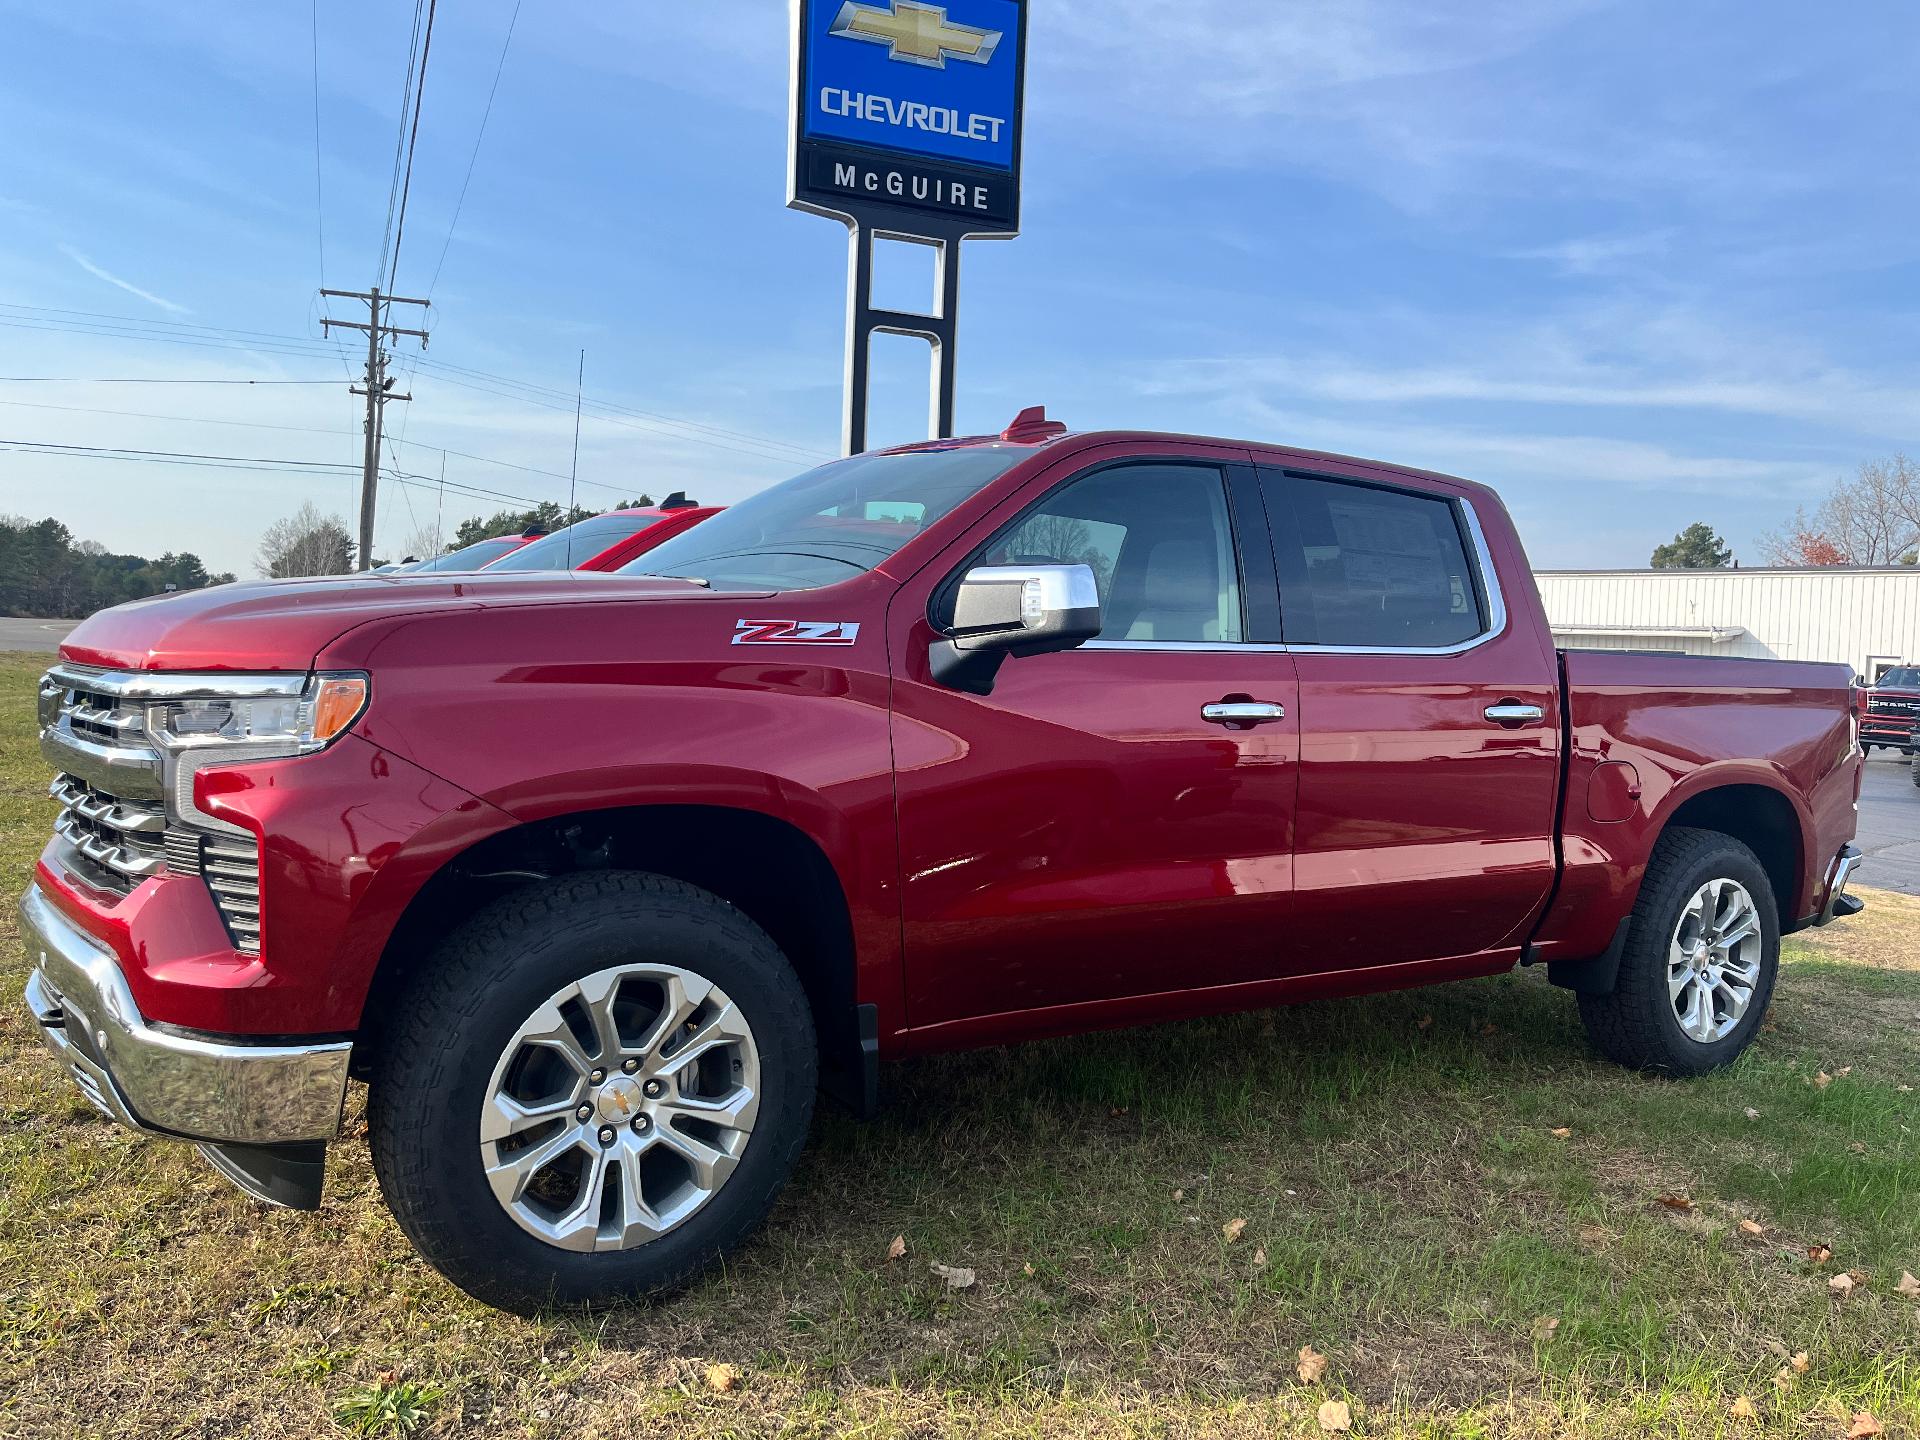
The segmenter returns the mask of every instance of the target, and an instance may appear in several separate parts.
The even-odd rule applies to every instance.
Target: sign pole
[[[971,238],[1010,238],[1018,234],[1027,0],[791,0],[793,23],[788,206],[843,221],[849,234],[843,450],[856,455],[867,448],[872,336],[880,332],[927,340],[932,358],[928,425],[930,438],[951,438],[955,430],[957,333],[961,242]],[[935,251],[935,296],[931,314],[874,307],[872,303],[874,244],[883,239],[925,246]]]

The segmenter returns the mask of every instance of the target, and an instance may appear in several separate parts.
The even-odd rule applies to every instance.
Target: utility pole
[[[429,334],[423,329],[400,328],[386,322],[391,306],[400,304],[426,307],[428,301],[383,295],[377,285],[368,292],[352,292],[322,288],[321,296],[361,301],[369,306],[369,323],[322,318],[323,332],[336,328],[363,331],[368,337],[367,369],[362,385],[350,387],[351,393],[367,397],[363,467],[363,486],[360,506],[357,569],[364,571],[371,568],[379,460],[385,403],[410,400],[411,395],[389,393],[392,382],[384,373],[388,356],[381,343],[385,338],[416,337],[425,349]]]

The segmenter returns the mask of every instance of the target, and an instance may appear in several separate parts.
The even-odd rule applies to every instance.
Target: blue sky
[[[1913,447],[1920,422],[1919,10],[1907,3],[1541,3],[1537,0],[1040,0],[1032,17],[1024,236],[967,247],[960,363],[960,428],[993,429],[1037,401],[1076,427],[1139,426],[1274,439],[1454,471],[1501,487],[1538,566],[1634,565],[1685,523],[1707,519],[1751,562],[1755,538],[1861,460]],[[781,0],[679,5],[542,0],[523,9],[458,224],[447,237],[513,3],[465,0],[440,6],[399,277],[403,293],[434,287],[432,359],[569,392],[582,348],[589,394],[647,414],[588,415],[579,442],[582,499],[642,488],[731,501],[837,448],[846,244],[839,225],[784,210],[786,10]],[[323,219],[327,284],[364,289],[381,248],[411,5],[335,0],[319,8],[320,202],[316,205],[312,11],[300,2],[218,7],[0,2],[0,375],[340,379],[338,386],[0,384],[0,439],[358,463],[357,412],[338,353],[315,343]],[[358,478],[189,468],[0,452],[0,511],[55,516],[114,549],[189,548],[246,574],[260,529],[307,498],[349,516]],[[484,392],[421,369],[393,419],[402,467],[459,483],[520,496],[564,499],[574,433],[570,408]],[[924,425],[924,348],[885,341],[875,442],[913,438]],[[388,487],[378,535],[389,552],[436,518],[436,491]],[[896,258],[883,276],[896,301],[929,276]],[[146,339],[60,311],[135,317]],[[449,493],[442,522],[497,505]]]

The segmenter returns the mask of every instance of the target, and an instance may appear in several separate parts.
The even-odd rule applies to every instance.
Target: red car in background
[[[637,507],[595,515],[505,554],[484,567],[491,571],[579,570],[612,571],[666,539],[717,513],[721,507],[701,507],[685,499],[684,492],[676,492],[657,507]]]
[[[454,551],[425,560],[406,563],[390,573],[420,574],[425,573],[453,573],[477,571],[537,540],[549,538],[549,533],[541,527],[516,534],[488,538]]]

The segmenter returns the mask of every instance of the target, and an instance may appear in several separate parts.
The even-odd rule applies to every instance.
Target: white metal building
[[[1843,662],[1869,681],[1894,664],[1920,663],[1920,567],[1569,571],[1540,572],[1538,583],[1556,642],[1565,648],[1669,650],[1695,654]]]

